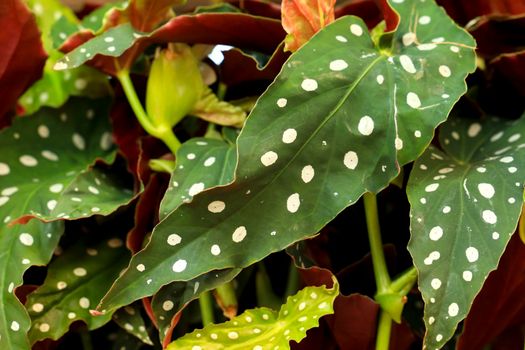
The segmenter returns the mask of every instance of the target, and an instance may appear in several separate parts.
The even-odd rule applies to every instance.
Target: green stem
[[[371,193],[365,193],[363,197],[369,238],[371,249],[371,253],[377,289],[377,293],[384,293],[388,291],[391,283],[385,260],[379,222],[376,196]]]
[[[215,295],[223,309],[223,312],[225,316],[231,319],[237,315],[238,305],[237,297],[233,283],[233,280],[220,286],[215,289]]]
[[[299,289],[300,282],[300,278],[298,270],[293,261],[290,264],[288,276],[287,283],[284,296],[286,298],[289,296],[296,294]]]
[[[177,150],[182,145],[176,137],[170,127],[157,126],[153,124],[143,107],[138,97],[130,77],[129,70],[125,69],[120,69],[117,74],[117,77],[121,84],[130,105],[142,127],[150,134],[162,140],[167,145],[171,152],[175,155]]]
[[[376,340],[376,345],[375,350],[387,350],[389,349],[392,320],[389,314],[382,309],[380,312],[380,317],[378,326],[378,330]]]
[[[417,280],[417,269],[413,266],[404,272],[392,282],[390,287],[393,292],[397,292],[409,290],[407,292],[402,294],[407,294]]]
[[[79,334],[83,350],[93,350],[93,347],[91,338],[90,333],[88,329],[84,327],[85,328],[83,328],[79,330]]]
[[[214,323],[214,317],[212,300],[211,293],[208,291],[201,293],[199,297],[199,302],[201,313],[201,315],[203,326]]]

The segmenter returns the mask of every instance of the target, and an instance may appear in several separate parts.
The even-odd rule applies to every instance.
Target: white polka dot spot
[[[445,206],[444,208],[443,206],[442,212],[445,214],[450,213],[451,209],[451,207],[449,206]]]
[[[440,75],[447,78],[451,76],[451,71],[449,67],[445,65],[440,65],[438,69]]]
[[[42,323],[39,327],[39,330],[43,333],[45,333],[49,331],[50,329],[50,325],[46,323]]]
[[[173,264],[172,269],[173,271],[177,273],[181,272],[185,270],[187,266],[187,261],[183,259],[179,259]]]
[[[53,210],[56,206],[57,205],[57,201],[55,200],[51,200],[47,202],[47,207],[49,210]]]
[[[478,185],[478,189],[481,195],[486,198],[489,199],[490,199],[494,196],[495,192],[495,191],[494,187],[490,184],[486,183],[481,183],[479,184]]]
[[[32,246],[34,242],[33,236],[28,233],[21,233],[19,237],[20,242],[24,245],[27,246]]]
[[[20,326],[18,322],[16,321],[12,321],[11,325],[10,327],[12,331],[18,331],[20,328]]]
[[[245,226],[238,226],[234,231],[232,235],[232,240],[236,243],[243,241],[247,234],[247,231]]]
[[[315,170],[314,169],[311,165],[308,165],[304,167],[301,172],[301,179],[302,179],[304,183],[309,183],[313,178],[315,174]]]
[[[136,267],[136,269],[140,272],[146,271],[144,270],[146,269],[144,264],[138,264]]]
[[[208,167],[214,164],[216,160],[216,158],[214,157],[211,157],[207,158],[204,162],[204,166],[207,167]]]
[[[501,157],[500,162],[505,163],[509,163],[513,161],[514,159],[514,158],[510,156],[507,156],[502,158]]]
[[[472,263],[477,261],[479,258],[479,251],[474,247],[468,247],[465,252],[466,256],[468,261]]]
[[[298,210],[300,206],[300,197],[298,193],[293,193],[295,194],[290,195],[287,200],[287,210],[292,213],[296,213]]]
[[[301,86],[302,89],[309,92],[314,91],[318,88],[318,84],[316,80],[308,78],[302,81]]]
[[[451,303],[448,308],[448,312],[449,316],[453,317],[457,316],[459,311],[459,307],[457,303]]]
[[[430,23],[431,22],[431,18],[428,16],[421,16],[418,21],[420,25],[426,25]]]
[[[493,211],[489,210],[484,210],[482,213],[482,217],[485,222],[489,224],[495,224],[497,221],[497,217],[495,213]]]
[[[365,114],[360,120],[358,124],[358,131],[363,135],[367,136],[371,134],[373,134],[372,133],[374,129],[374,123],[373,119],[369,116]]]
[[[297,135],[297,131],[295,129],[291,128],[284,130],[282,137],[282,142],[288,144],[289,144],[293,143],[296,139]]]
[[[64,188],[63,184],[57,183],[58,184],[54,184],[49,187],[49,191],[53,193],[60,193],[63,189]]]
[[[472,279],[473,275],[471,271],[465,270],[467,271],[463,271],[462,276],[465,281],[470,282]]]
[[[273,164],[277,161],[278,157],[277,153],[276,153],[272,151],[269,151],[267,152],[261,156],[260,160],[263,165],[265,166],[269,166]]]
[[[205,186],[204,183],[200,182],[201,183],[196,183],[191,186],[188,192],[190,196],[194,196],[203,191]]]
[[[415,33],[413,32],[408,32],[403,35],[402,40],[404,46],[408,46],[415,42],[417,38]]]
[[[378,76],[377,74],[376,80],[379,85],[382,85],[384,81],[384,76],[380,74]]]
[[[84,309],[88,309],[90,305],[90,301],[89,299],[85,297],[81,297],[79,300],[79,306]]]
[[[48,150],[43,150],[41,153],[42,156],[47,159],[51,161],[57,161],[59,159],[58,155],[53,152],[52,152]]]
[[[437,278],[435,278],[431,280],[431,284],[432,288],[436,290],[440,288],[442,284],[441,280]]]
[[[87,275],[87,270],[85,268],[81,267],[78,267],[73,270],[73,274],[79,277],[82,277]]]
[[[401,55],[399,58],[401,65],[405,71],[412,74],[417,72],[417,71],[410,57],[406,55]]]
[[[45,125],[39,125],[37,129],[38,135],[42,138],[48,138],[50,134],[49,128]]]
[[[0,162],[0,176],[4,176],[9,174],[10,173],[10,169],[8,165],[4,163]]]
[[[167,300],[163,302],[162,307],[164,311],[169,311],[173,309],[174,305],[173,301],[169,300]]]
[[[230,331],[228,334],[228,338],[233,339],[237,339],[239,337],[238,333],[234,331]]]
[[[171,246],[174,246],[180,243],[181,243],[182,239],[178,234],[170,234],[167,239],[167,243]]]
[[[212,244],[211,250],[210,248],[211,254],[216,256],[220,254],[221,252],[220,246],[216,244],[214,244],[213,246]]]
[[[284,108],[287,104],[287,99],[285,98],[279,98],[277,101],[277,106],[281,108]]]
[[[349,169],[353,170],[357,167],[358,163],[358,157],[357,153],[353,151],[350,151],[345,154],[344,159],[343,161],[345,166]]]
[[[222,212],[225,208],[225,202],[221,201],[214,201],[208,204],[208,210],[213,213],[218,213]]]
[[[472,123],[467,131],[467,135],[470,137],[475,137],[478,135],[482,128],[481,124],[477,123]]]
[[[28,155],[24,155],[19,158],[20,163],[25,166],[29,167],[33,167],[37,165],[38,163],[38,161],[32,156]]]
[[[346,37],[339,35],[338,35],[335,37],[337,41],[346,43],[348,41]]]
[[[361,36],[363,33],[363,29],[360,25],[356,24],[352,24],[350,27],[350,29],[351,33],[357,36]]]
[[[429,237],[431,240],[436,241],[440,239],[443,235],[443,229],[439,226],[435,226],[430,230]]]
[[[406,102],[410,107],[415,109],[420,107],[421,106],[421,102],[418,95],[417,94],[413,92],[409,92],[406,97]]]
[[[425,191],[428,192],[433,192],[437,190],[439,186],[439,184],[437,183],[432,183],[434,184],[430,184],[425,187]]]
[[[72,141],[75,147],[80,150],[84,150],[85,148],[86,147],[84,137],[77,133],[74,133],[72,136]]]
[[[44,305],[40,303],[36,303],[32,305],[32,310],[35,312],[39,313],[43,311],[44,309]]]
[[[341,71],[347,68],[348,66],[348,65],[345,60],[339,59],[337,60],[331,61],[329,65],[330,70],[335,71]]]

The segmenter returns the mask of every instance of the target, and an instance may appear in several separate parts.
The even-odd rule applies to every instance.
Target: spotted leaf
[[[334,281],[334,287],[328,290],[325,286],[317,287],[306,287],[293,296],[289,297],[279,312],[266,308],[260,308],[249,310],[227,322],[218,325],[212,324],[201,330],[197,330],[176,340],[167,347],[168,350],[181,349],[194,350],[211,349],[215,350],[236,348],[257,350],[270,349],[290,349],[289,340],[300,341],[306,336],[306,331],[319,325],[319,317],[333,313],[333,303],[338,294],[338,285]]]
[[[159,292],[155,294],[152,300],[152,306],[153,312],[157,320],[157,324],[159,331],[160,340],[164,344],[169,341],[174,326],[172,321],[179,311],[180,311],[191,301],[199,297],[200,293],[212,290],[219,286],[231,281],[234,277],[240,273],[241,269],[226,269],[218,271],[212,271],[197,277],[193,280],[186,282],[173,282],[161,288]]]
[[[113,320],[122,328],[129,333],[133,335],[144,343],[149,345],[153,345],[146,328],[144,320],[141,315],[141,309],[130,305],[116,311],[113,315]]]
[[[425,322],[427,329],[425,344],[429,349],[440,348],[452,336],[458,323],[464,319],[490,271],[494,270],[511,236],[515,230],[522,208],[525,155],[525,118],[510,123],[494,118],[481,123],[465,119],[454,119],[441,126],[439,138],[443,151],[432,145],[415,163],[407,188],[408,197],[411,204],[411,239],[409,248],[419,273],[419,285],[425,304]]]
[[[68,249],[61,255],[49,264],[46,280],[37,290],[28,296],[26,307],[31,317],[32,324],[28,334],[31,343],[47,338],[56,340],[68,331],[70,324],[77,320],[85,322],[89,329],[96,329],[111,320],[111,313],[94,317],[89,312],[109,288],[129,259],[129,255],[122,241],[116,237],[95,246],[86,248],[85,244],[79,244]]]
[[[44,223],[34,220],[25,225],[6,226],[8,221],[4,219],[0,226],[0,274],[0,349],[11,349],[30,350],[30,345],[26,334],[30,327],[31,321],[24,307],[15,295],[14,290],[23,283],[23,273],[32,265],[44,265],[48,263],[62,234],[64,227],[63,223],[59,221],[50,223]],[[17,209],[20,213],[27,209],[27,203],[21,203]],[[0,207],[0,217],[4,217],[5,213]]]
[[[176,171],[172,174],[169,186],[162,201],[160,209],[160,218],[165,217],[184,202],[190,201],[194,195],[204,190],[215,186],[227,184],[233,180],[233,176],[236,160],[235,149],[223,141],[211,139],[199,138],[194,138],[183,144],[177,153]]]
[[[415,159],[432,140],[434,128],[447,117],[449,111],[465,89],[465,77],[475,66],[472,38],[449,19],[443,10],[431,2],[406,1],[393,3],[401,18],[398,29],[393,33],[391,48],[378,49],[370,37],[362,20],[355,17],[344,17],[323,29],[289,59],[274,82],[259,99],[237,140],[238,160],[234,183],[227,186],[214,188],[194,197],[191,203],[181,206],[156,227],[149,245],[132,259],[130,268],[120,277],[115,286],[102,302],[101,308],[114,308],[155,292],[163,285],[174,280],[190,280],[210,270],[247,266],[298,241],[314,235],[328,222],[367,191],[378,192],[397,176],[399,165]],[[139,275],[134,268],[139,263],[146,263],[147,273]],[[146,285],[145,279],[155,276],[151,285]]]
[[[114,160],[114,154],[108,117],[108,100],[89,100],[76,98],[60,109],[43,109],[31,116],[17,119],[12,126],[0,132],[0,147],[3,151],[3,156],[0,162],[0,214],[0,218],[4,219],[9,216],[8,222],[18,219],[22,222],[26,221],[31,217],[47,220],[63,218],[71,219],[85,217],[95,214],[108,214],[131,199],[132,194],[129,190],[122,188],[122,178],[117,174],[112,175],[101,167],[89,168],[98,158],[107,162]],[[22,206],[26,211],[19,211]]]

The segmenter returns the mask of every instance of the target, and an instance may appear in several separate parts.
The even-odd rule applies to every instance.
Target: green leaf
[[[409,249],[419,273],[419,285],[425,304],[425,322],[427,329],[425,343],[428,349],[440,348],[452,337],[458,323],[464,319],[490,271],[495,270],[511,235],[515,231],[522,207],[525,158],[525,117],[510,123],[494,118],[479,122],[466,119],[454,119],[441,126],[439,137],[443,152],[433,145],[415,162],[407,188],[408,197],[411,204],[411,238]]]
[[[224,185],[232,181],[236,160],[234,148],[223,141],[203,138],[193,138],[183,144],[177,152],[177,158],[176,168],[171,177],[169,185],[160,207],[160,219],[164,218],[184,202],[189,202],[197,193],[215,186]]]
[[[146,328],[144,320],[141,315],[141,309],[137,307],[130,305],[116,311],[113,315],[113,320],[122,328],[127,332],[134,336],[140,340],[144,343],[150,345],[154,345],[150,338]]]
[[[73,99],[69,104],[58,110],[44,109],[34,115],[16,119],[11,127],[0,130],[0,148],[3,152],[0,167],[0,249],[0,286],[2,293],[0,304],[0,349],[29,349],[29,344],[25,334],[30,324],[29,317],[14,295],[14,288],[22,284],[23,273],[30,265],[46,265],[63,231],[63,222],[47,224],[34,220],[25,225],[6,226],[11,222],[28,214],[51,220],[66,216],[73,218],[100,213],[108,213],[131,199],[131,195],[106,185],[111,180],[102,178],[102,170],[89,168],[96,159],[111,161],[114,157],[107,113],[108,101],[100,101]],[[103,205],[97,201],[97,195],[89,191],[90,186],[111,202]],[[68,192],[78,187],[78,196],[85,202],[77,202]],[[99,186],[96,177],[103,186]]]
[[[186,282],[173,282],[161,288],[159,292],[154,295],[151,303],[154,314],[157,320],[157,324],[161,343],[164,343],[169,332],[172,327],[172,320],[180,310],[181,310],[190,302],[198,298],[201,293],[215,289],[218,286],[229,282],[242,271],[241,269],[227,269],[218,271],[212,271],[197,277],[193,280]]]
[[[46,265],[50,259],[64,230],[63,222],[44,223],[34,220],[25,225],[16,225],[12,227],[7,226],[7,220],[3,219],[0,229],[0,284],[1,293],[0,298],[0,349],[30,350],[30,345],[26,334],[30,327],[31,321],[24,307],[15,295],[14,289],[23,283],[23,273],[32,265]],[[5,210],[0,209],[0,218],[5,218]],[[16,208],[19,212],[24,211],[26,207],[21,205],[20,209]]]
[[[130,23],[127,23],[111,28],[74,49],[61,59],[54,65],[54,70],[64,70],[78,67],[98,54],[113,57],[119,57],[129,48],[133,45],[135,41],[139,38],[148,36],[149,34],[140,32],[134,29]]]
[[[212,123],[227,126],[243,127],[242,126],[246,118],[246,113],[242,108],[229,103],[228,102],[219,100],[217,96],[207,87],[202,97],[195,105],[190,114]]]
[[[61,109],[43,109],[34,115],[16,119],[12,126],[0,132],[0,148],[4,151],[0,167],[0,219],[9,216],[8,222],[24,216],[35,217],[43,220],[72,219],[90,216],[96,214],[109,214],[132,199],[131,191],[122,187],[122,176],[108,172],[100,167],[89,168],[98,159],[109,163],[115,158],[108,116],[109,100],[91,100],[74,98]]]
[[[260,308],[249,310],[227,322],[218,325],[212,324],[201,330],[197,330],[178,339],[170,344],[166,349],[170,350],[235,349],[251,349],[255,350],[272,349],[290,349],[290,339],[298,342],[306,337],[306,331],[319,325],[319,317],[333,313],[333,303],[339,292],[337,282],[334,281],[334,287],[328,290],[325,286],[317,287],[306,287],[293,296],[289,297],[279,312],[266,308]]]
[[[397,176],[399,165],[413,160],[426,148],[433,136],[434,128],[445,119],[453,105],[465,91],[465,76],[475,68],[474,42],[470,35],[455,25],[445,13],[431,1],[406,1],[393,4],[401,19],[389,52],[375,47],[362,20],[355,17],[344,17],[323,29],[289,59],[276,79],[256,104],[237,141],[238,157],[235,180],[232,184],[206,191],[172,213],[157,226],[147,247],[132,259],[130,267],[117,281],[115,287],[102,301],[101,308],[114,308],[154,292],[167,283],[192,279],[210,270],[247,266],[298,241],[314,235],[328,222],[367,191],[378,192]],[[136,264],[146,264],[145,273],[137,273]],[[153,283],[147,285],[144,281],[150,277]]]
[[[90,330],[98,328],[111,320],[111,312],[98,316],[92,316],[89,311],[95,306],[128,262],[129,254],[122,241],[117,238],[113,238],[93,247],[89,247],[83,242],[73,247],[69,248],[49,265],[46,280],[37,290],[28,296],[26,307],[32,319],[32,326],[28,333],[31,343],[47,338],[56,340],[68,331],[70,324],[77,320],[85,322]]]

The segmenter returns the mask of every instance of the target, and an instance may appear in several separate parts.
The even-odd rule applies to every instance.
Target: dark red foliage
[[[476,39],[478,47],[478,53],[486,57],[490,58],[503,53],[522,51],[525,46],[525,15],[513,17],[482,17],[474,26],[469,29],[471,33]]]
[[[129,49],[118,60],[122,67],[129,67],[139,54],[148,46],[152,44],[163,44],[171,42],[183,42],[191,44],[197,43],[214,45],[219,44],[231,45],[239,48],[252,50],[271,55],[284,38],[285,33],[279,21],[267,18],[259,17],[238,13],[205,13],[196,15],[185,15],[177,16],[155,31],[151,36],[138,39],[134,46]],[[114,58],[100,55],[96,55],[89,64],[109,74],[115,75]],[[82,32],[71,36],[61,47],[62,52],[68,52],[92,38],[93,34]]]
[[[381,10],[377,1],[373,0],[354,0],[345,2],[339,5],[335,9],[335,17],[338,18],[347,15],[352,15],[357,16],[363,19],[369,28],[373,28],[375,26],[381,21],[383,20],[383,16]]]
[[[516,1],[517,0],[437,0],[437,3],[444,7],[449,15],[457,22],[462,25],[464,25],[474,18],[485,15],[495,15],[500,16],[517,15],[525,13],[525,2],[520,0]]]
[[[464,330],[458,341],[458,350],[473,350],[482,349],[500,337],[497,342],[509,347],[498,347],[505,350],[523,349],[523,334],[519,327],[525,325],[525,299],[524,295],[525,285],[525,245],[515,233],[501,259],[497,270],[491,273],[485,283],[483,288],[474,301],[472,308],[465,321]],[[502,334],[507,334],[512,340],[516,337],[521,340],[515,343],[508,341]]]
[[[16,101],[31,84],[40,78],[47,57],[40,39],[40,34],[33,16],[22,0],[1,0],[0,5],[0,42],[2,46],[0,57],[0,128],[8,125],[16,105]]]

